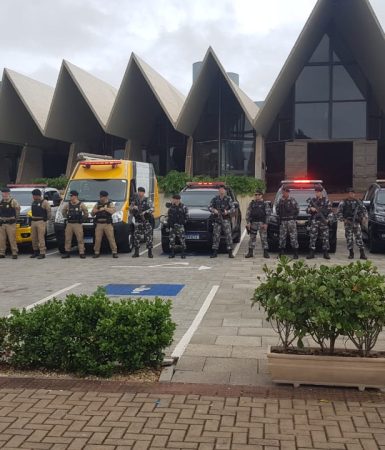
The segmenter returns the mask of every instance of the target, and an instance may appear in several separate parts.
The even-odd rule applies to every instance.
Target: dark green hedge
[[[62,301],[55,299],[29,310],[13,310],[8,318],[0,319],[0,342],[1,358],[15,368],[28,369],[46,369],[88,375],[111,376],[114,372],[127,371],[134,371],[142,368],[159,366],[164,356],[163,350],[172,343],[175,325],[171,318],[171,302],[156,298],[152,300],[138,298],[112,302],[106,295],[104,289],[100,288],[91,295],[69,295]]]
[[[59,190],[64,190],[66,187],[68,182],[68,178],[64,176],[59,176],[61,177],[53,178],[35,178],[32,183],[39,184],[45,184],[49,187],[55,188]]]
[[[252,195],[255,191],[257,189],[265,190],[265,185],[264,181],[253,177],[239,176],[229,175],[216,178],[212,178],[205,176],[190,177],[185,172],[170,171],[166,176],[158,178],[159,189],[167,195],[178,193],[182,190],[188,181],[223,181],[234,189],[237,195]]]

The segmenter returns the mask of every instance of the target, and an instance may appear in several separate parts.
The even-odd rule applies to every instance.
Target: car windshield
[[[302,189],[298,190],[292,189],[290,191],[290,196],[294,198],[297,202],[300,207],[306,207],[308,203],[307,201],[309,198],[313,198],[315,195],[315,191],[312,189]],[[282,197],[281,192],[279,192],[277,196],[277,201]]]
[[[87,179],[85,180],[73,180],[69,183],[66,194],[65,200],[67,201],[71,198],[69,194],[71,190],[76,190],[79,194],[79,200],[87,202],[97,202],[100,197],[99,193],[103,190],[109,192],[109,199],[115,202],[121,202],[125,200],[127,188],[127,180],[95,179]]]
[[[377,198],[377,203],[380,205],[385,205],[385,189],[381,189],[378,191]]]
[[[213,198],[217,195],[217,191],[209,190],[192,190],[194,191],[189,191],[181,193],[181,200],[186,206],[191,207],[205,207],[207,208]]]
[[[12,191],[11,189],[11,197],[12,197],[22,206],[27,206],[31,205],[32,201],[33,201],[31,191]]]

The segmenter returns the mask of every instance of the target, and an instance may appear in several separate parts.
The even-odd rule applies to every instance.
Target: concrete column
[[[76,164],[77,158],[76,144],[74,143],[73,142],[70,146],[67,162],[66,170],[65,174],[67,178],[69,178]]]
[[[295,141],[293,142],[287,142],[285,145],[285,178],[288,179],[303,177],[307,177],[307,142],[301,141]]]
[[[139,142],[131,140],[127,140],[125,147],[125,158],[129,160],[143,162],[145,162],[142,155],[141,146]]]
[[[43,177],[43,152],[41,149],[28,146],[24,146],[22,150],[19,165],[16,179],[16,183],[31,183],[33,179]]]
[[[1,149],[1,144],[0,147],[0,162],[1,160],[0,167],[0,186],[4,186],[9,183],[10,183],[11,161],[9,157],[8,158],[8,153],[7,149]]]
[[[356,191],[365,191],[369,185],[375,181],[377,177],[377,141],[353,141],[353,186]]]
[[[185,168],[185,173],[191,176],[193,175],[193,137],[188,137],[186,148]]]
[[[260,135],[259,134],[256,138],[255,149],[255,178],[265,180],[265,169],[266,165],[265,158],[266,158],[265,147],[264,137]]]

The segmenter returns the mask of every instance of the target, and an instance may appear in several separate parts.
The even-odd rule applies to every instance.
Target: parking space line
[[[240,241],[236,246],[233,252],[234,256],[236,256],[243,241],[246,235],[247,231],[246,228],[242,234]]]
[[[46,253],[46,256],[51,256],[51,255],[59,253],[59,250],[54,251],[49,253]]]
[[[138,254],[142,255],[146,253],[147,253],[148,250],[147,249],[143,251]],[[159,243],[155,245],[154,244],[153,248],[159,247],[161,244],[162,243]]]
[[[209,293],[197,314],[192,323],[175,348],[171,355],[172,358],[180,358],[184,352],[203,318],[216,294],[219,288],[219,285],[214,285],[211,289]]]
[[[81,285],[81,283],[76,283],[72,285],[62,289],[38,301],[32,304],[28,305],[25,309],[28,310],[40,304],[42,304],[61,294]]]

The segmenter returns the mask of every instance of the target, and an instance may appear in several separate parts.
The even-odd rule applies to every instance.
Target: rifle
[[[328,220],[324,215],[321,207],[318,207],[313,203],[311,198],[309,198],[308,201],[310,201],[310,207],[314,207],[312,208],[316,209],[316,213],[314,217],[315,220],[318,217],[320,217],[322,221],[325,225],[328,224]]]

